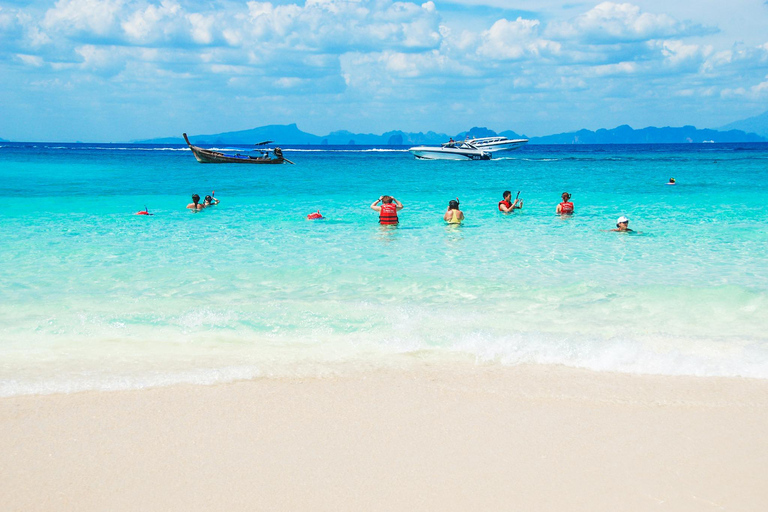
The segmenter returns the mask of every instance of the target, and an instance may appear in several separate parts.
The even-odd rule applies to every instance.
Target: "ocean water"
[[[153,386],[184,382],[211,383],[258,376],[322,374],[340,362],[372,369],[396,358],[473,358],[479,364],[555,364],[602,371],[656,374],[768,378],[768,194],[768,144],[717,144],[605,146],[527,146],[496,160],[481,162],[416,161],[404,148],[288,147],[284,153],[296,166],[202,165],[182,146],[0,143],[0,175],[6,197],[0,215],[2,254],[0,261],[0,396]],[[369,205],[382,194],[392,194],[404,203],[399,227],[381,227]],[[521,192],[525,208],[511,215],[499,214],[496,206],[504,189]],[[449,200],[458,196],[467,219],[461,227],[447,226],[441,219]],[[220,205],[197,213],[184,209],[194,192],[203,196],[214,190]],[[566,218],[553,214],[563,190],[572,193],[577,213]],[[628,215],[633,234],[609,232],[619,215]],[[308,222],[306,215],[319,209],[326,219]],[[134,215],[146,206],[153,216]]]

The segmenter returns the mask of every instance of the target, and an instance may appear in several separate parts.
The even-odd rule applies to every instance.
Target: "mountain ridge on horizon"
[[[768,110],[759,115],[732,122],[715,129],[699,129],[690,125],[679,127],[648,127],[637,130],[626,124],[610,129],[580,130],[534,137],[528,137],[509,130],[498,132],[482,127],[475,127],[452,136],[432,131],[425,132],[406,132],[399,130],[390,130],[380,135],[356,133],[345,130],[336,130],[322,137],[303,131],[294,123],[283,125],[268,125],[245,130],[233,131],[207,135],[189,135],[194,144],[252,144],[264,140],[273,140],[280,144],[331,145],[405,145],[440,144],[451,138],[462,141],[465,137],[504,136],[511,138],[529,138],[529,144],[611,144],[725,142],[768,142]],[[131,140],[126,143],[153,144],[184,144],[183,138],[179,136]],[[0,138],[0,142],[8,143],[13,141]]]
[[[594,131],[585,129],[576,131],[536,137],[528,137],[509,130],[498,132],[482,127],[475,127],[452,136],[444,133],[428,132],[405,132],[398,130],[387,131],[381,135],[355,133],[344,130],[334,131],[325,136],[319,136],[300,130],[295,122],[287,125],[268,125],[247,130],[236,131],[207,135],[190,135],[192,143],[209,145],[222,144],[251,144],[263,140],[274,140],[281,144],[322,145],[399,145],[440,144],[451,138],[462,140],[467,137],[504,136],[510,138],[529,138],[529,144],[622,144],[645,143],[684,143],[723,142],[768,142],[768,138],[753,132],[749,133],[742,130],[734,129],[723,131],[712,129],[699,129],[690,125],[679,127],[650,127],[635,129],[625,124],[612,129],[602,128]],[[166,137],[131,141],[132,143],[155,144],[184,144],[182,137]]]

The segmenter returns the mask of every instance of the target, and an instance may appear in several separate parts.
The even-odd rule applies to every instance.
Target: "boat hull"
[[[185,132],[183,136],[185,140],[197,161],[201,163],[207,163],[220,164],[224,163],[247,164],[284,164],[286,161],[281,155],[274,158],[267,157],[254,157],[246,155],[231,155],[198,147],[191,144]]]
[[[422,146],[408,149],[417,159],[432,160],[488,160],[492,157],[488,152],[480,150],[462,149],[457,148],[433,147]]]

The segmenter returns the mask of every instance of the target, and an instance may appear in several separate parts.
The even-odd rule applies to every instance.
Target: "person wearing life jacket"
[[[371,204],[371,208],[379,213],[379,223],[383,225],[397,225],[399,222],[397,212],[403,208],[403,205],[398,200],[391,196],[386,195],[381,197]]]
[[[571,195],[567,192],[563,192],[562,197],[563,201],[557,205],[556,210],[556,214],[574,214],[574,204],[570,201]]]
[[[498,203],[498,208],[500,212],[506,213],[510,213],[516,209],[522,209],[523,205],[523,201],[518,198],[517,196],[513,203],[511,200],[511,191],[503,191],[503,200]],[[519,197],[519,191],[518,194]]]
[[[465,217],[463,212],[459,208],[459,199],[457,198],[454,200],[449,201],[448,208],[444,216],[444,220],[450,224],[454,224],[456,225],[461,224]]]
[[[205,208],[204,204],[200,204],[200,197],[197,193],[192,196],[192,203],[188,204],[186,208],[198,211],[196,210],[201,210]]]

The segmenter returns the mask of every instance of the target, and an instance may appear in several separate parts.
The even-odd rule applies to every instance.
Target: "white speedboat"
[[[494,153],[516,149],[528,142],[528,139],[511,139],[501,136],[478,138],[458,142],[452,141],[443,144],[439,147],[435,146],[421,146],[409,148],[409,151],[419,159],[465,160],[488,160],[492,158]]]
[[[492,154],[475,146],[470,141],[458,142],[451,141],[440,146],[419,146],[410,148],[409,151],[416,156],[417,159],[444,160],[487,160],[491,159]]]

